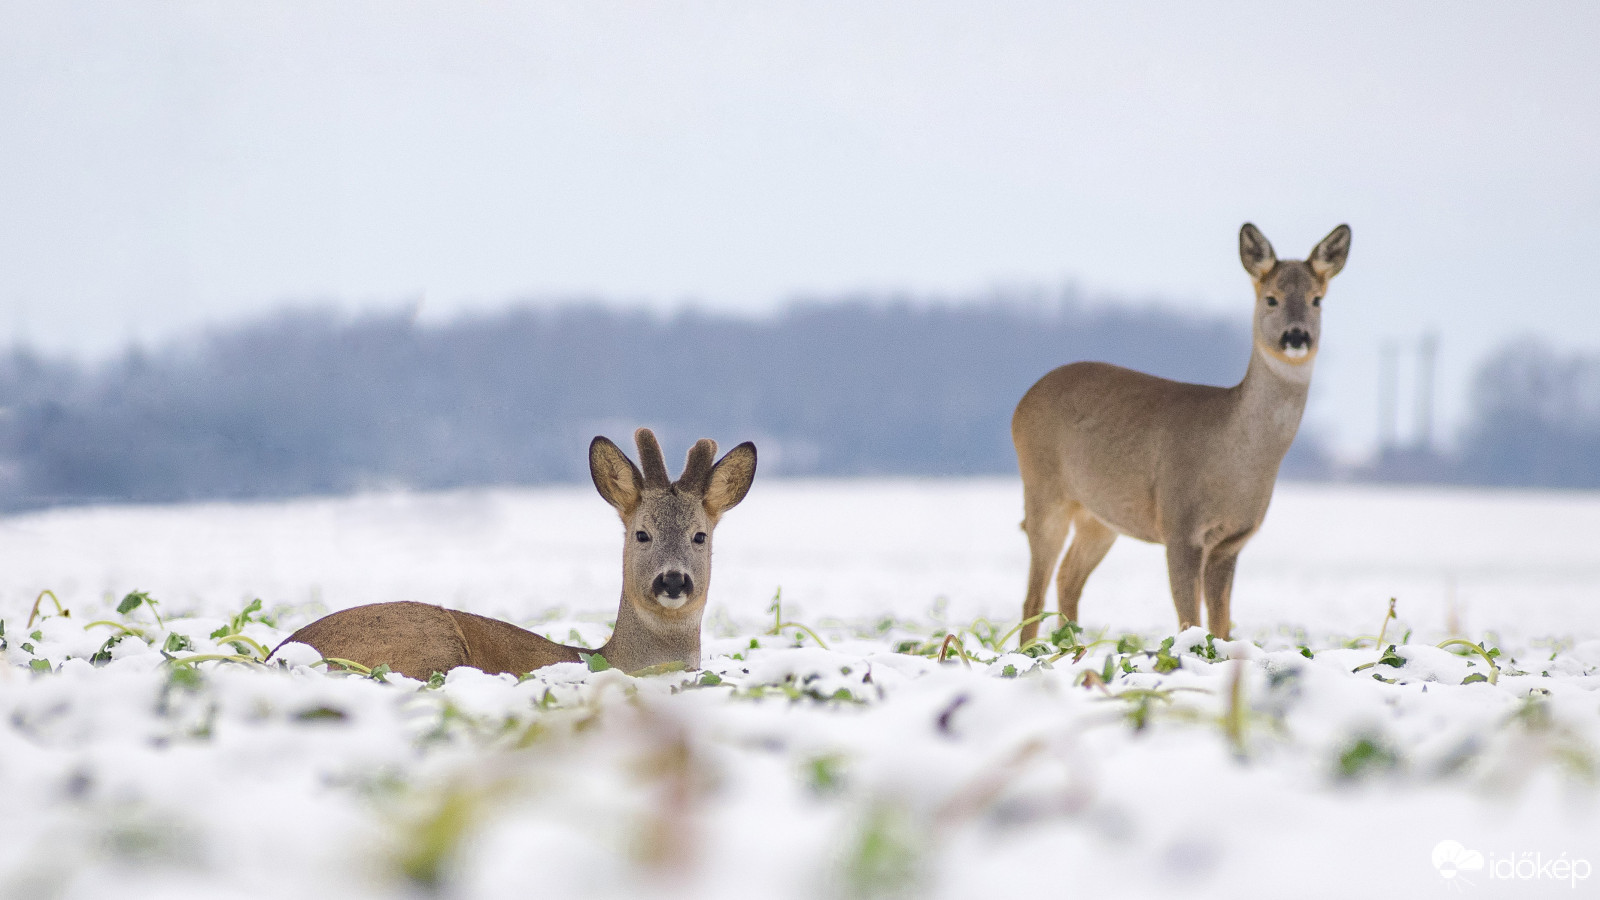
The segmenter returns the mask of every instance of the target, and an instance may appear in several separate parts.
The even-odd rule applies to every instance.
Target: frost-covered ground
[[[519,681],[459,669],[439,684],[324,673],[304,651],[269,666],[197,656],[251,657],[324,611],[380,600],[422,600],[504,617],[561,639],[599,645],[617,605],[622,530],[589,488],[378,496],[271,504],[61,510],[0,519],[0,609],[6,647],[0,673],[0,897],[565,896],[825,897],[830,896],[1596,896],[1600,855],[1600,496],[1284,486],[1263,532],[1243,554],[1234,601],[1238,642],[1175,634],[1160,549],[1122,541],[1088,586],[1083,625],[1024,655],[993,646],[1018,618],[1026,558],[1014,481],[758,482],[719,528],[704,672],[635,677],[562,664]],[[806,625],[770,634],[779,586],[784,620]],[[937,662],[945,633],[961,642]],[[141,590],[158,605],[123,600]]]

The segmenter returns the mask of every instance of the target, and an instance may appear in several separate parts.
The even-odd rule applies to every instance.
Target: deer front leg
[[[1179,621],[1179,630],[1200,624],[1200,611],[1202,574],[1205,564],[1205,552],[1202,546],[1173,540],[1167,544],[1167,559],[1170,585]]]

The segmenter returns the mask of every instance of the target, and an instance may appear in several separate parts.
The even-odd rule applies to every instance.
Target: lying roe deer
[[[1119,534],[1166,545],[1169,580],[1180,628],[1199,625],[1202,594],[1211,633],[1229,636],[1230,594],[1238,553],[1263,522],[1282,459],[1293,441],[1303,412],[1320,339],[1321,303],[1329,282],[1346,263],[1352,233],[1346,224],[1333,229],[1304,261],[1278,260],[1268,240],[1248,222],[1240,230],[1240,256],[1256,290],[1252,354],[1244,381],[1231,388],[1181,383],[1102,363],[1084,362],[1059,367],[1041,378],[1019,401],[1011,425],[1024,491],[1024,522],[1031,558],[1023,616],[1026,621],[1042,613],[1047,583],[1070,529],[1074,535],[1056,576],[1061,616],[1076,621],[1082,588]],[[1024,645],[1036,636],[1038,624],[1032,621],[1020,631]]]
[[[679,480],[670,481],[658,442],[651,431],[642,427],[635,434],[643,474],[611,440],[596,436],[588,451],[592,478],[599,494],[619,512],[627,533],[623,556],[623,589],[613,635],[598,651],[563,645],[503,621],[416,602],[377,603],[336,612],[302,627],[282,643],[307,643],[328,660],[346,660],[371,668],[385,663],[393,671],[419,679],[466,665],[490,673],[523,673],[558,662],[580,661],[580,653],[597,653],[626,673],[670,662],[698,669],[700,658],[700,629],[710,582],[712,533],[722,514],[745,498],[756,470],[756,449],[750,442],[740,444],[713,465],[717,444],[706,438],[693,445]]]

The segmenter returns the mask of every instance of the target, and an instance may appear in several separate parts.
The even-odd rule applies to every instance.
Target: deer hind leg
[[[1080,597],[1088,577],[1104,558],[1117,538],[1117,533],[1086,511],[1080,510],[1073,520],[1073,536],[1057,575],[1058,608],[1064,618],[1077,622]]]
[[[1243,539],[1219,545],[1207,555],[1204,568],[1204,584],[1207,624],[1208,630],[1215,636],[1226,639],[1230,635],[1231,589],[1238,555],[1244,544]]]
[[[1025,482],[1025,518],[1022,526],[1028,538],[1030,551],[1030,562],[1027,593],[1023,610],[1024,622],[1042,613],[1049,579],[1056,566],[1071,525],[1073,508],[1076,504],[1054,498],[1041,498],[1034,492],[1028,491]],[[1038,631],[1038,621],[1026,623],[1021,629],[1020,640],[1024,645],[1034,639]]]
[[[1205,566],[1205,548],[1197,543],[1186,543],[1175,540],[1168,543],[1166,549],[1170,585],[1179,621],[1179,630],[1200,624],[1200,605],[1202,589],[1202,576]]]

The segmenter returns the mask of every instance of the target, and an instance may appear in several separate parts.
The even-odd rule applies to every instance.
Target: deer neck
[[[1274,456],[1279,462],[1294,440],[1307,401],[1314,360],[1296,364],[1279,359],[1260,346],[1255,346],[1244,380],[1233,389],[1234,409],[1230,424],[1239,438],[1240,445]]]
[[[612,637],[598,650],[610,665],[625,672],[632,672],[664,663],[680,662],[687,668],[698,669],[700,660],[700,622],[698,616],[686,617],[682,623],[653,623],[637,612],[625,595],[621,601]]]

